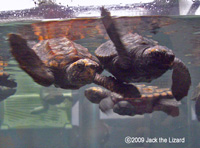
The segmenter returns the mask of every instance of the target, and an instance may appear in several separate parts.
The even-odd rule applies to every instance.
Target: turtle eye
[[[84,69],[84,64],[82,63],[77,63],[78,70],[79,69]]]
[[[96,69],[97,66],[93,64],[91,65],[90,66],[91,69]]]
[[[155,52],[151,52],[151,55],[154,57],[159,57],[157,58],[161,57],[162,53],[158,51],[153,51]]]

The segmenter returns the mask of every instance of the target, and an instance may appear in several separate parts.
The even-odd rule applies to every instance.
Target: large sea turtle
[[[89,84],[93,82],[106,88],[110,90],[126,96],[140,97],[141,95],[137,88],[133,85],[125,84],[119,81],[112,77],[107,77],[99,74],[103,71],[100,63],[96,57],[89,53],[88,49],[72,41],[65,37],[61,37],[44,40],[40,41],[32,47],[32,48],[28,46],[27,41],[18,34],[9,34],[9,40],[11,48],[11,52],[14,57],[19,64],[20,67],[34,79],[34,81],[43,86],[49,86],[53,84],[57,87],[65,89],[78,89],[84,85]]]
[[[141,115],[145,113],[151,113],[155,111],[162,111],[174,117],[179,115],[179,110],[178,106],[180,105],[180,102],[176,101],[173,96],[172,93],[169,88],[159,88],[156,86],[136,85],[137,87],[140,91],[142,95],[141,97],[137,98],[125,98],[122,96],[118,94],[99,87],[91,87],[85,90],[85,95],[89,101],[93,102],[91,103],[99,104],[99,108],[100,108],[102,112],[106,113],[113,109],[114,112],[120,115],[127,115],[132,116],[137,114]]]
[[[190,74],[187,68],[183,62],[175,56],[171,50],[164,46],[159,45],[156,41],[141,36],[136,33],[135,34],[129,33],[125,35],[121,36],[118,31],[116,25],[114,21],[111,17],[108,11],[102,7],[101,11],[102,21],[105,28],[110,39],[110,40],[105,43],[101,45],[96,49],[95,54],[100,61],[104,68],[114,75],[117,80],[123,82],[129,83],[130,82],[150,82],[164,74],[167,71],[173,69],[172,80],[172,91],[173,95],[178,101],[188,94],[188,91],[191,84],[191,79]]]

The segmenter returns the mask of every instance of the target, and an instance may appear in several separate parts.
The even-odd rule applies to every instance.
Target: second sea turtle
[[[191,84],[191,79],[190,74],[188,69],[185,65],[181,60],[177,58],[171,50],[164,46],[159,45],[157,41],[143,37],[136,33],[129,33],[125,35],[121,36],[118,29],[117,31],[117,26],[115,23],[114,19],[110,16],[110,12],[102,7],[101,11],[102,21],[105,28],[110,39],[110,40],[106,42],[101,45],[96,49],[95,54],[105,69],[111,73],[118,81],[129,83],[140,82],[150,82],[155,79],[161,76],[167,71],[173,69],[172,78],[172,87],[171,87],[173,95],[178,101],[182,99],[185,95],[186,97]]]

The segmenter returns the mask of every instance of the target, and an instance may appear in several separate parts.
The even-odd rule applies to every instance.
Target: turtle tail
[[[49,86],[50,85],[54,82],[54,78],[51,72],[50,71],[44,64],[32,49],[27,45],[27,41],[20,36],[21,35],[14,34],[10,34],[8,35],[10,44],[11,50],[12,55],[14,56],[16,60],[19,64],[21,68],[22,69],[30,75],[34,80],[36,82],[41,85],[45,86]]]
[[[118,52],[119,59],[120,61],[118,62],[121,66],[122,67],[125,69],[129,67],[130,63],[130,59],[128,58],[129,56],[127,52],[126,48],[122,42],[120,36],[120,34],[119,34],[115,25],[114,21],[110,15],[110,12],[108,11],[103,7],[101,9],[101,17],[102,17],[101,19],[103,24],[110,39],[113,43],[116,48],[117,54]]]
[[[185,65],[180,59],[176,58],[175,57],[173,66],[172,69],[173,67],[172,80],[172,89],[171,87],[173,95],[176,99],[178,101],[179,101],[185,96],[187,96],[191,83],[191,79],[190,74],[188,69]]]

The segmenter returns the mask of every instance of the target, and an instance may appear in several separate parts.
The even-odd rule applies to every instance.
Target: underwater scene
[[[190,148],[199,146],[200,126],[200,105],[199,101],[200,89],[200,16],[146,16],[124,17],[114,17],[105,9],[101,7],[101,17],[75,18],[70,19],[4,22],[0,23],[0,131],[0,148],[134,148]]]

